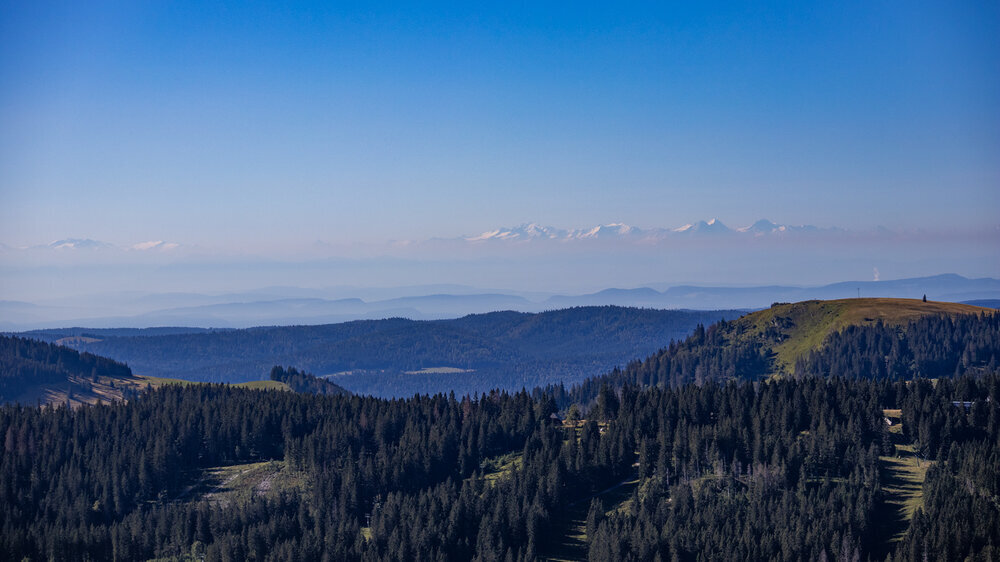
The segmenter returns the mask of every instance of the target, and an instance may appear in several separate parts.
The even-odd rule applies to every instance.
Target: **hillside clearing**
[[[483,480],[493,485],[498,479],[503,478],[509,475],[515,470],[521,467],[523,463],[523,456],[522,452],[514,452],[503,455],[487,459],[481,463],[480,468]]]
[[[258,462],[213,467],[204,469],[193,483],[173,501],[181,502],[205,500],[218,505],[227,506],[236,501],[240,501],[281,491],[295,491],[300,493],[306,490],[307,484],[302,475],[287,468],[285,461],[271,460]]]
[[[464,369],[452,367],[443,366],[439,367],[434,367],[424,368],[417,370],[404,371],[404,374],[414,375],[431,374],[452,374],[469,373],[474,372],[474,369]]]

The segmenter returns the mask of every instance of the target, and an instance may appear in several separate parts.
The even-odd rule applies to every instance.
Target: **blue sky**
[[[531,221],[569,228],[619,221],[644,227],[670,227],[715,216],[736,227],[763,217],[786,223],[841,227],[996,231],[1000,209],[1000,5],[995,2],[821,2],[622,5],[615,3],[384,4],[316,2],[291,7],[243,2],[5,2],[0,3],[0,243],[20,247],[68,237],[91,238],[125,244],[158,239],[231,251],[331,243],[456,236]]]

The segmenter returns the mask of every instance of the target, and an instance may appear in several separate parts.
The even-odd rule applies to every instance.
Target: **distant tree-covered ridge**
[[[296,369],[291,367],[286,368],[279,366],[274,366],[270,373],[270,380],[284,383],[295,392],[311,394],[328,395],[333,395],[348,394],[349,392],[335,384],[326,380],[304,372],[300,372]]]
[[[43,393],[47,391],[60,392],[70,396],[74,390],[85,391],[89,388],[88,382],[96,382],[100,379],[131,379],[132,373],[128,366],[106,358],[56,345],[18,337],[0,336],[0,403],[18,401],[34,404],[37,400],[46,401]]]
[[[197,381],[239,382],[264,379],[273,365],[290,365],[320,376],[340,374],[332,381],[355,392],[391,396],[453,391],[460,394],[488,391],[493,388],[520,389],[557,382],[575,383],[654,352],[668,342],[685,338],[697,325],[740,316],[741,311],[671,311],[606,306],[573,308],[535,314],[508,312],[472,315],[452,320],[414,321],[398,318],[316,326],[295,326],[159,335],[123,336],[77,329],[62,332],[49,330],[38,337],[72,337],[66,345],[127,362],[137,374]]]

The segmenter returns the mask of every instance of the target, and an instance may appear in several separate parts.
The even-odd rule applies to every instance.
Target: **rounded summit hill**
[[[736,339],[762,338],[772,345],[775,353],[775,370],[780,374],[790,374],[796,360],[812,350],[820,347],[829,335],[852,325],[862,325],[880,322],[890,325],[904,325],[923,317],[935,315],[991,314],[998,312],[993,309],[958,303],[930,301],[925,302],[919,299],[879,298],[859,298],[832,300],[812,300],[793,303],[774,303],[770,308],[747,314],[733,322],[734,335]]]

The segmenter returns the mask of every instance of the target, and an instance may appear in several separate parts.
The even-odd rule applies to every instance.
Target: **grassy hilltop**
[[[821,347],[828,336],[851,325],[873,324],[880,321],[890,325],[904,325],[925,316],[936,315],[991,314],[997,312],[991,309],[963,304],[943,302],[926,302],[916,299],[878,298],[859,298],[823,301],[815,300],[792,303],[777,303],[770,308],[746,315],[733,322],[737,339],[761,338],[771,345],[775,355],[774,367],[776,374],[792,374],[796,360],[810,351]]]

